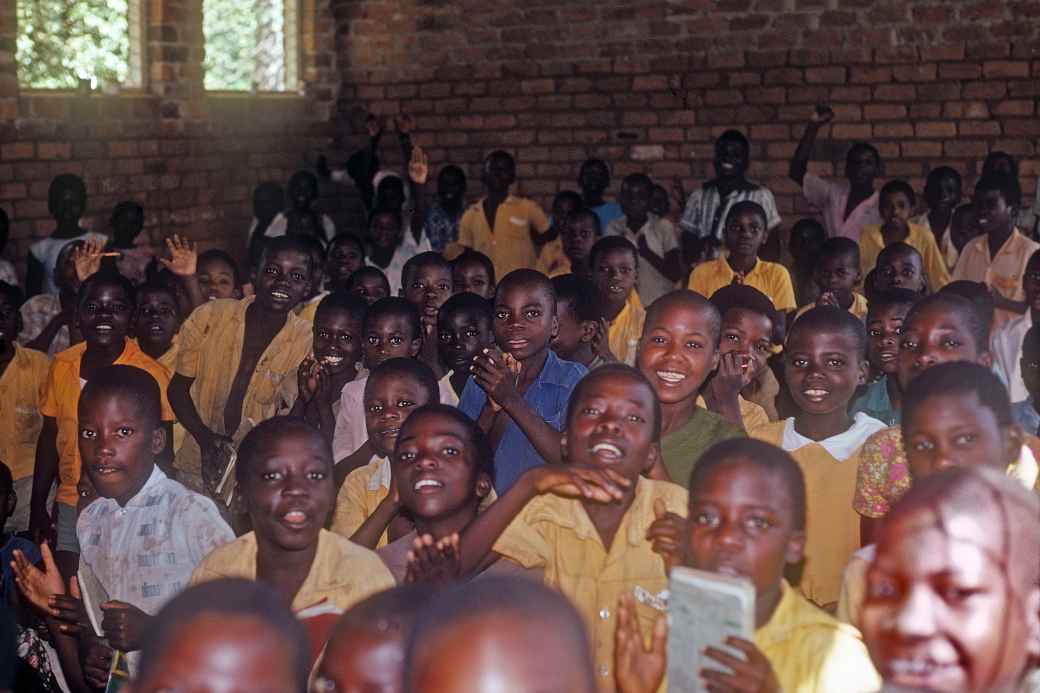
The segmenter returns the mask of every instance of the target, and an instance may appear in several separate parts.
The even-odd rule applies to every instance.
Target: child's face
[[[65,186],[58,194],[54,211],[54,217],[59,223],[70,224],[76,224],[82,216],[86,207],[86,200],[82,197],[77,190],[70,186]]]
[[[903,192],[893,192],[882,197],[879,201],[879,211],[883,221],[887,224],[908,221],[913,211],[913,206],[908,196]]]
[[[180,325],[178,306],[173,296],[168,291],[147,290],[138,293],[138,304],[135,325],[135,332],[139,340],[158,345],[170,345]]]
[[[438,186],[437,192],[439,200],[442,206],[449,207],[454,207],[460,203],[465,192],[465,184],[462,178],[449,172],[443,173],[438,177],[437,187]]]
[[[623,213],[627,218],[643,219],[649,211],[651,188],[643,182],[638,183],[624,182],[620,190],[619,201]]]
[[[419,310],[421,315],[432,323],[436,321],[439,309],[452,294],[453,282],[450,267],[438,265],[428,265],[419,268],[414,272],[402,290],[403,296]]]
[[[1009,205],[1000,190],[988,190],[975,194],[973,201],[973,205],[976,211],[976,224],[983,233],[1003,232],[1013,227],[1015,210],[1013,206]]]
[[[1040,402],[1040,346],[1034,340],[1024,339],[1023,344],[1020,365],[1021,376],[1026,389],[1033,401],[1035,407],[1037,402]]]
[[[299,210],[308,210],[313,202],[317,197],[317,188],[314,181],[308,177],[302,177],[293,181],[292,185],[288,191],[289,197],[294,207]]]
[[[13,342],[18,336],[20,325],[20,319],[19,306],[15,305],[10,299],[5,296],[0,296],[0,346],[6,345]]]
[[[772,352],[772,336],[773,328],[772,321],[763,314],[741,308],[735,308],[726,312],[721,325],[720,356],[734,351],[741,355],[745,383],[749,382],[760,375],[767,366],[767,361]]]
[[[325,691],[400,693],[403,689],[402,676],[404,665],[406,644],[404,634],[395,629],[380,629],[374,623],[370,629],[355,628],[339,633],[328,645],[318,670],[317,680],[329,682],[335,687],[314,689]]]
[[[609,172],[606,166],[601,162],[591,162],[582,167],[578,183],[583,192],[590,193],[601,194],[605,191],[609,184]]]
[[[255,458],[247,461],[243,497],[257,537],[260,542],[282,551],[300,551],[313,547],[334,505],[336,490],[333,482],[331,453],[327,445],[317,433],[296,429],[273,437],[265,446],[259,446]]]
[[[650,201],[650,211],[660,217],[666,217],[670,211],[670,198],[667,191],[661,185],[655,185],[652,189]]]
[[[724,241],[731,254],[739,257],[748,258],[757,257],[759,248],[765,240],[766,234],[765,220],[758,214],[754,212],[745,212],[730,217],[727,221],[724,231]]]
[[[860,268],[856,258],[848,253],[819,258],[814,277],[816,283],[822,292],[850,293],[859,282],[861,278]]]
[[[514,162],[510,159],[506,157],[499,156],[491,159],[487,162],[484,178],[485,184],[489,191],[499,193],[504,193],[508,192],[510,186],[515,182],[516,176],[516,171]]]
[[[496,295],[493,326],[496,342],[500,349],[522,362],[543,352],[558,329],[554,303],[548,291],[541,286],[515,283],[504,290],[500,289]]]
[[[122,506],[144,486],[152,472],[155,457],[165,446],[165,436],[157,421],[150,421],[141,414],[141,407],[135,399],[122,394],[99,394],[88,399],[81,399],[79,407],[79,449],[83,467],[97,492],[102,497],[116,499]]]
[[[376,454],[381,457],[388,457],[392,455],[402,426],[410,413],[417,407],[427,403],[429,399],[427,392],[415,378],[400,374],[388,374],[379,378],[366,388],[365,407],[366,427],[370,442]]]
[[[662,404],[674,404],[696,397],[708,375],[718,366],[718,353],[710,328],[709,317],[705,309],[672,302],[648,314],[637,356],[637,367],[650,382]]]
[[[937,180],[935,186],[926,186],[925,193],[927,203],[931,209],[952,209],[962,200],[962,190],[960,181],[952,175],[944,174]]]
[[[344,286],[351,275],[364,264],[363,257],[361,250],[354,242],[347,240],[342,240],[330,246],[324,272],[332,285],[336,287]]]
[[[1013,569],[1001,564],[1004,555],[994,555],[994,541],[1010,530],[993,509],[978,512],[942,507],[942,515],[927,505],[885,523],[878,542],[876,558],[869,571],[860,625],[873,662],[886,683],[907,690],[970,693],[1017,689],[1016,684],[1037,649],[1037,585],[1014,584]]]
[[[385,251],[394,249],[400,244],[403,234],[401,226],[396,217],[392,214],[384,213],[376,216],[372,221],[370,229],[370,238],[372,243],[375,247]]]
[[[895,304],[870,312],[867,323],[868,347],[868,361],[876,370],[888,375],[894,375],[898,369],[899,344],[903,329],[903,323],[910,306],[906,304]]]
[[[414,334],[413,326],[407,317],[399,315],[383,315],[369,321],[365,335],[364,355],[367,367],[371,370],[390,358],[416,356],[421,346],[421,339],[419,335]]]
[[[586,262],[592,247],[597,239],[595,221],[585,213],[571,218],[567,224],[563,226],[561,233],[564,253],[573,262]]]
[[[417,418],[412,416],[402,427],[393,456],[392,470],[402,505],[415,517],[425,520],[435,520],[447,517],[466,509],[474,512],[482,499],[490,492],[491,484],[486,475],[479,472],[479,463],[468,431],[454,419],[438,413],[423,413]]]
[[[125,238],[134,238],[139,234],[143,227],[143,213],[141,209],[136,207],[130,207],[122,210],[115,218],[112,223],[114,232],[119,236]]]
[[[846,408],[857,387],[865,382],[865,366],[858,352],[854,337],[842,331],[824,331],[813,333],[808,330],[797,330],[789,337],[785,350],[785,378],[793,400],[800,411],[809,414],[828,414]]]
[[[931,367],[940,363],[959,361],[977,362],[988,367],[991,363],[988,351],[980,352],[964,316],[937,306],[931,306],[916,312],[912,320],[904,323],[898,358],[898,376],[901,388],[905,391],[915,376]]]
[[[1022,441],[1020,430],[1013,426],[1000,426],[992,409],[980,403],[976,394],[931,397],[921,402],[916,411],[904,413],[904,446],[913,479],[920,480],[935,472],[954,466],[990,466],[1002,470],[1019,456]]]
[[[797,264],[805,266],[817,258],[821,248],[826,239],[826,231],[816,223],[797,223],[791,230],[789,249]]]
[[[779,589],[786,564],[800,562],[804,546],[804,532],[795,529],[793,522],[793,499],[784,491],[785,483],[745,459],[737,458],[712,469],[690,493],[686,546],[689,565],[693,568],[751,580],[759,596]]]
[[[455,310],[441,317],[438,322],[438,349],[440,360],[444,366],[457,372],[467,372],[475,356],[494,343],[490,322],[485,316],[475,314],[473,311]]]
[[[595,324],[590,321],[579,321],[569,300],[558,300],[557,307],[559,329],[551,344],[552,348],[560,359],[571,360],[583,344],[591,342],[596,329]]]
[[[731,178],[744,176],[749,160],[748,150],[739,142],[728,140],[717,142],[715,149],[714,166],[717,176],[721,178]]]
[[[369,274],[365,274],[355,281],[352,291],[363,298],[370,306],[380,299],[389,296],[389,286],[386,279],[374,273]]]
[[[470,292],[487,299],[493,298],[495,288],[487,269],[483,264],[477,261],[464,261],[455,264],[452,271],[453,292],[457,293]]]
[[[218,258],[211,258],[199,263],[197,268],[196,277],[203,295],[208,300],[239,298],[239,290],[235,282],[235,276],[233,268]]]
[[[1028,263],[1023,278],[1023,288],[1028,308],[1035,313],[1040,311],[1040,261]]]
[[[616,248],[597,253],[595,265],[592,269],[592,280],[602,300],[615,305],[625,303],[638,282],[638,270],[635,258],[630,250],[622,248]]]
[[[926,288],[926,283],[921,256],[916,252],[910,250],[903,252],[893,252],[887,255],[883,260],[879,259],[875,273],[876,288],[883,290],[898,288],[908,289],[912,291],[921,292]]]
[[[311,258],[308,254],[292,250],[283,250],[278,252],[265,253],[256,278],[256,302],[271,312],[286,313],[306,298],[312,286]]]
[[[568,463],[609,467],[626,477],[633,480],[652,467],[658,456],[657,442],[654,438],[654,392],[631,375],[611,374],[596,377],[582,388],[579,401],[575,403],[562,443],[564,456]]]
[[[87,346],[105,347],[122,344],[126,338],[133,315],[133,306],[123,287],[116,283],[96,282],[80,302],[78,310],[78,322]]]
[[[315,358],[329,374],[335,375],[351,368],[362,358],[362,321],[347,311],[338,308],[320,311],[315,318],[313,329],[313,352]]]
[[[865,148],[861,148],[857,151],[851,153],[846,162],[845,173],[847,179],[854,185],[858,187],[871,185],[879,172],[879,161],[873,152]]]
[[[960,207],[954,214],[951,221],[950,238],[959,253],[969,241],[979,235],[981,231],[977,224],[976,215],[975,211],[973,207]]]
[[[553,224],[558,228],[562,228],[567,224],[570,217],[577,209],[577,205],[574,200],[569,197],[562,197],[554,200],[552,210]]]

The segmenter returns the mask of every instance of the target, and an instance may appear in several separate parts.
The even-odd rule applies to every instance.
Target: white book
[[[104,637],[102,628],[103,616],[101,605],[111,600],[106,590],[90,567],[85,561],[81,560],[78,567],[77,578],[83,604],[97,637]]]
[[[668,606],[669,630],[667,648],[669,693],[700,693],[707,691],[699,673],[704,669],[726,670],[724,666],[702,654],[706,647],[717,647],[743,659],[743,654],[725,645],[725,640],[732,635],[751,641],[754,629],[755,591],[750,581],[677,566],[670,574]]]

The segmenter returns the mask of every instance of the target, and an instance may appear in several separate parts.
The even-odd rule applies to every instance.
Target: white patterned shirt
[[[636,234],[628,228],[627,217],[623,216],[616,218],[607,225],[604,235],[619,235],[627,239],[638,249],[640,237],[644,237],[650,250],[663,260],[668,253],[679,248],[679,237],[674,225],[667,219],[649,213],[646,221]],[[638,257],[639,262],[637,291],[644,306],[648,306],[661,296],[674,290],[678,285],[663,275],[644,258]]]
[[[193,571],[211,551],[234,540],[234,533],[220,515],[213,501],[168,478],[157,465],[145,485],[123,508],[111,498],[98,498],[79,515],[77,533],[81,549],[80,560],[87,563],[105,589],[110,599],[126,602],[153,616],[169,600],[188,586]]]
[[[688,198],[679,224],[682,231],[690,233],[699,238],[704,238],[710,235],[721,241],[726,218],[730,209],[736,203],[745,200],[755,202],[763,208],[766,214],[767,230],[772,230],[782,222],[772,192],[764,186],[750,182],[747,187],[741,187],[731,192],[723,202],[717,186],[713,185],[695,190]]]

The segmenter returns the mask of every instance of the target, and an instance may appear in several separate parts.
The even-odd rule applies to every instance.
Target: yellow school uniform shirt
[[[738,395],[738,404],[744,429],[748,431],[770,423],[769,416],[763,407],[744,398],[742,395]],[[705,399],[700,395],[698,395],[696,405],[702,408],[708,409]]]
[[[279,400],[278,394],[284,378],[296,377],[299,364],[310,351],[312,342],[312,324],[288,312],[285,324],[262,354],[249,381],[242,404],[242,417],[237,431],[224,431],[224,411],[241,358],[244,341],[246,310],[256,297],[252,296],[241,300],[229,299],[210,301],[197,307],[181,327],[176,372],[194,380],[190,390],[192,399],[203,423],[213,431],[230,436],[236,445],[254,425],[275,415]],[[200,476],[200,451],[194,438],[187,436],[176,456],[175,467],[191,476]]]
[[[622,311],[609,323],[608,340],[610,350],[619,361],[629,365],[634,364],[645,321],[646,312],[637,293],[633,288],[630,292]]]
[[[865,321],[868,310],[868,302],[865,296],[857,292],[852,292],[853,301],[848,310],[853,315],[860,320]],[[796,319],[812,308],[817,307],[816,303],[810,303],[799,308],[795,316]]]
[[[924,269],[927,275],[929,290],[934,293],[950,282],[950,275],[943,255],[939,248],[931,231],[911,221],[907,238],[903,242],[914,248],[921,254]],[[880,225],[867,225],[863,229],[860,241],[861,272],[864,277],[875,268],[878,256],[885,247]]]
[[[319,533],[317,550],[309,573],[293,599],[292,610],[299,611],[325,600],[344,611],[368,596],[396,586],[393,577],[376,553],[323,529]],[[241,578],[256,581],[257,559],[257,543],[255,533],[251,532],[230,543],[216,549],[203,559],[191,576],[190,585],[223,578]]]
[[[57,502],[75,507],[79,498],[76,488],[80,477],[81,463],[78,447],[78,403],[82,386],[80,380],[80,367],[82,358],[87,346],[85,341],[55,355],[48,375],[40,412],[45,416],[55,418],[57,423],[56,445],[59,458],[59,485],[56,497]],[[123,351],[113,364],[133,366],[146,371],[154,378],[159,386],[161,394],[163,421],[174,421],[175,417],[168,403],[166,394],[170,379],[169,371],[142,351],[133,340],[127,339]]]
[[[179,350],[179,334],[175,334],[167,351],[156,360],[172,374],[175,372],[176,363]],[[173,429],[173,448],[174,455],[181,447],[187,434],[183,426],[179,422],[175,422]]]
[[[14,344],[14,356],[0,378],[0,459],[8,466],[15,481],[32,476],[35,463],[35,451],[43,420],[40,411],[50,365],[50,358],[45,353]]]
[[[326,291],[320,293],[308,300],[298,305],[293,311],[298,317],[307,321],[313,323],[315,314],[318,306],[321,302],[330,292]]]
[[[494,229],[489,226],[483,207],[484,198],[469,206],[460,220],[458,240],[446,255],[457,255],[465,247],[484,253],[491,259],[499,280],[513,270],[523,268],[535,268],[538,256],[530,235],[531,228],[543,234],[549,227],[549,221],[541,207],[532,200],[509,194],[496,210]]]
[[[1040,248],[1040,244],[1026,237],[1016,228],[991,260],[988,235],[984,234],[971,240],[964,246],[951,276],[952,280],[969,280],[983,283],[995,289],[1004,297],[1016,301],[1023,301],[1025,297],[1022,280],[1028,260],[1034,251]],[[994,329],[1001,327],[1019,314],[997,308],[995,312]]]
[[[688,492],[677,484],[640,477],[637,481],[634,500],[620,525],[609,549],[604,546],[596,529],[580,501],[550,495],[538,496],[526,505],[495,543],[494,551],[528,568],[543,568],[545,584],[558,590],[574,603],[589,629],[594,651],[597,677],[601,690],[613,690],[613,658],[616,608],[619,596],[640,587],[654,596],[667,588],[667,578],[662,558],[654,552],[646,538],[646,532],[655,519],[654,501],[660,497],[669,511],[686,516]],[[645,637],[649,637],[653,617],[648,606],[640,619]]]
[[[752,270],[743,277],[742,283],[757,289],[770,298],[776,309],[784,312],[797,309],[792,281],[786,268],[779,264],[758,259]],[[689,281],[688,288],[709,299],[716,290],[733,283],[736,275],[725,258],[721,257],[701,264],[694,268]]]
[[[572,273],[572,265],[570,260],[566,255],[563,249],[562,240],[558,237],[543,247],[538,258],[536,269],[551,278]]]

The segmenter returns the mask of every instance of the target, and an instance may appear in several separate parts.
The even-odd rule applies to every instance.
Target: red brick
[[[3,144],[0,148],[0,158],[6,161],[13,160],[17,160],[32,159],[35,154],[35,145],[31,142],[14,142]]]
[[[972,82],[964,85],[962,96],[966,99],[996,99],[1003,98],[1007,92],[1007,83],[1000,81],[983,81],[979,82]]]
[[[37,157],[42,160],[67,160],[71,158],[71,145],[67,142],[41,142],[37,144]]]
[[[28,191],[25,184],[21,183],[5,183],[0,186],[0,200],[9,201],[24,199],[27,195]]]
[[[868,140],[872,137],[871,125],[862,123],[849,123],[835,122],[831,129],[831,135],[834,139],[845,140]]]
[[[878,120],[887,120],[904,119],[908,116],[906,106],[893,104],[869,104],[864,107],[864,117],[869,120],[873,121]]]
[[[946,121],[930,121],[915,124],[915,132],[917,137],[922,138],[949,138],[956,137],[957,132],[955,123]]]
[[[1025,61],[993,61],[983,63],[983,74],[987,79],[1000,78],[1024,78],[1029,77],[1029,63]]]
[[[846,69],[843,67],[819,67],[806,69],[805,74],[806,82],[810,84],[844,84],[846,81]]]
[[[1001,134],[1001,128],[999,123],[991,120],[975,121],[966,120],[958,123],[958,134],[963,137],[998,136]]]
[[[971,80],[980,79],[982,72],[982,66],[976,63],[944,63],[939,66],[939,76],[941,79],[956,80]]]
[[[1026,100],[1004,100],[995,104],[992,110],[994,115],[999,116],[1029,116],[1033,115],[1035,108],[1035,102]]]
[[[552,79],[536,79],[534,80],[522,80],[520,83],[521,91],[526,94],[548,94],[554,92],[555,81]]]
[[[886,83],[892,81],[892,68],[885,66],[878,67],[852,67],[849,82],[856,84],[865,84]]]
[[[1040,120],[1033,118],[1028,119],[1016,120],[1008,120],[1004,121],[1004,134],[1010,136],[1028,136],[1033,137],[1040,136]]]
[[[875,88],[874,93],[874,98],[879,101],[913,101],[916,97],[917,92],[914,86],[910,85],[883,85]]]
[[[900,144],[900,149],[902,156],[918,158],[935,158],[941,156],[943,151],[943,144],[936,142],[911,141]]]
[[[887,138],[898,139],[914,137],[914,129],[912,124],[908,122],[898,122],[896,123],[878,123],[873,126],[873,135],[877,138]]]
[[[892,71],[894,77],[897,82],[922,82],[935,81],[937,74],[937,65],[934,63],[919,63],[910,65],[900,65],[894,66]]]
[[[950,157],[981,158],[987,155],[989,151],[989,147],[987,143],[983,141],[961,140],[951,140],[944,143],[943,148],[944,154]]]

